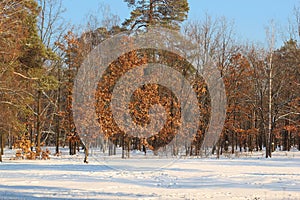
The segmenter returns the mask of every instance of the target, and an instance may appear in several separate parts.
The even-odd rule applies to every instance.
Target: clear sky
[[[188,0],[190,7],[189,20],[200,20],[204,18],[205,13],[213,17],[219,17],[224,16],[229,20],[233,20],[237,36],[244,41],[252,41],[265,44],[265,28],[272,19],[278,26],[280,30],[285,30],[288,23],[288,19],[293,17],[293,10],[294,6],[300,6],[300,0]],[[112,13],[118,15],[122,21],[129,16],[130,12],[123,0],[63,0],[63,4],[66,9],[65,17],[73,24],[83,24],[85,20],[85,16],[91,11],[95,12],[99,4],[109,5]]]

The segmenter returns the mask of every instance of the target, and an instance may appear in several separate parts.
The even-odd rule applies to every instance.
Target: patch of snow
[[[135,152],[132,158],[124,159],[113,157],[105,157],[91,156],[87,165],[83,163],[83,153],[73,156],[67,155],[67,148],[60,157],[51,156],[51,160],[9,160],[13,153],[10,149],[5,151],[4,162],[0,164],[0,199],[44,199],[48,198],[61,199],[140,199],[148,200],[161,199],[229,199],[260,200],[300,199],[300,152],[295,151],[289,152],[274,152],[272,159],[265,159],[261,153],[254,153],[250,155],[241,155],[237,158],[224,158],[219,159],[211,158],[159,158],[149,156],[147,160],[141,152]]]

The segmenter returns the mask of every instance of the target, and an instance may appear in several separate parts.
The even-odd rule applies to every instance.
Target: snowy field
[[[261,153],[240,155],[235,158],[222,158],[218,160],[214,158],[190,158],[180,159],[149,157],[147,158],[140,156],[128,159],[112,158],[101,158],[91,155],[89,164],[83,164],[83,154],[70,157],[66,153],[59,157],[52,156],[50,160],[37,160],[33,161],[25,160],[9,160],[9,155],[4,155],[4,162],[0,164],[0,199],[127,199],[171,199],[218,199],[222,200],[231,199],[264,200],[272,200],[283,199],[300,200],[300,152],[275,152],[272,159],[265,159]]]

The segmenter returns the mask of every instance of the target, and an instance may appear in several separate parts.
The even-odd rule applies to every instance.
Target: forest
[[[205,65],[209,55],[222,75],[226,93],[226,117],[223,129],[218,140],[211,146],[209,154],[219,156],[226,153],[265,151],[265,158],[271,157],[274,151],[300,150],[300,7],[295,6],[291,13],[294,18],[287,22],[289,29],[281,30],[271,21],[266,30],[267,45],[259,45],[252,41],[244,42],[237,39],[233,22],[223,17],[214,17],[207,14],[202,20],[188,20],[189,6],[187,0],[151,0],[145,1],[123,0],[129,6],[130,17],[122,20],[103,5],[96,14],[92,13],[86,17],[86,23],[79,28],[66,22],[63,17],[64,10],[61,0],[0,0],[0,7],[0,162],[5,152],[5,148],[16,149],[16,158],[21,157],[28,159],[46,159],[50,154],[59,156],[61,148],[69,147],[69,155],[74,155],[79,151],[85,151],[85,163],[90,149],[96,148],[111,155],[116,154],[116,148],[122,148],[122,158],[129,157],[132,150],[156,152],[163,149],[171,156],[208,156],[203,152],[202,143],[207,131],[211,115],[211,95],[202,76],[194,72]],[[91,115],[97,114],[98,126],[105,130],[105,135],[96,131],[92,135],[92,141],[87,143],[78,132],[73,115],[73,93],[74,81],[84,60],[91,51],[104,41],[126,31],[146,32],[153,27],[162,27],[177,32],[194,44],[192,59],[197,60],[198,66],[192,66],[184,59],[169,52],[150,49],[139,49],[128,52],[111,63],[99,81],[95,97],[95,111]],[[112,91],[118,80],[128,71],[148,63],[166,63],[184,75],[197,95],[199,109],[201,114],[196,134],[184,142],[184,146],[171,146],[170,149],[164,148],[173,138],[180,126],[181,104],[169,89],[157,84],[147,84],[134,91],[128,108],[132,119],[136,124],[144,126],[150,123],[149,110],[152,105],[161,104],[167,117],[162,130],[147,138],[127,135],[116,123],[110,106],[112,102]],[[56,147],[54,152],[50,152],[46,147]],[[281,46],[276,45],[277,40],[281,40]],[[141,75],[148,72],[141,70]]]

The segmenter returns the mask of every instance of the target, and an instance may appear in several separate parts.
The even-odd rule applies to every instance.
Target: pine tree
[[[187,17],[188,12],[189,10],[189,6],[187,0],[124,0],[128,5],[129,7],[133,8],[130,18],[125,20],[123,26],[131,30],[142,29],[146,29],[150,26],[161,26],[167,28],[178,30],[180,29],[180,23],[184,21]]]
[[[54,59],[53,53],[44,46],[38,34],[37,19],[40,10],[38,5],[35,0],[18,1],[14,0],[5,0],[0,2],[0,48],[7,51],[0,51],[0,69],[3,82],[0,83],[1,93],[3,88],[3,94],[0,98],[0,106],[6,110],[0,115],[7,119],[7,123],[0,124],[4,133],[13,134],[23,134],[33,128],[33,123],[36,122],[37,134],[40,138],[41,130],[41,114],[42,110],[38,111],[37,104],[39,104],[44,91],[55,88],[56,82],[55,78],[47,74],[47,70],[44,64],[45,60]],[[36,98],[36,103],[34,102]]]

